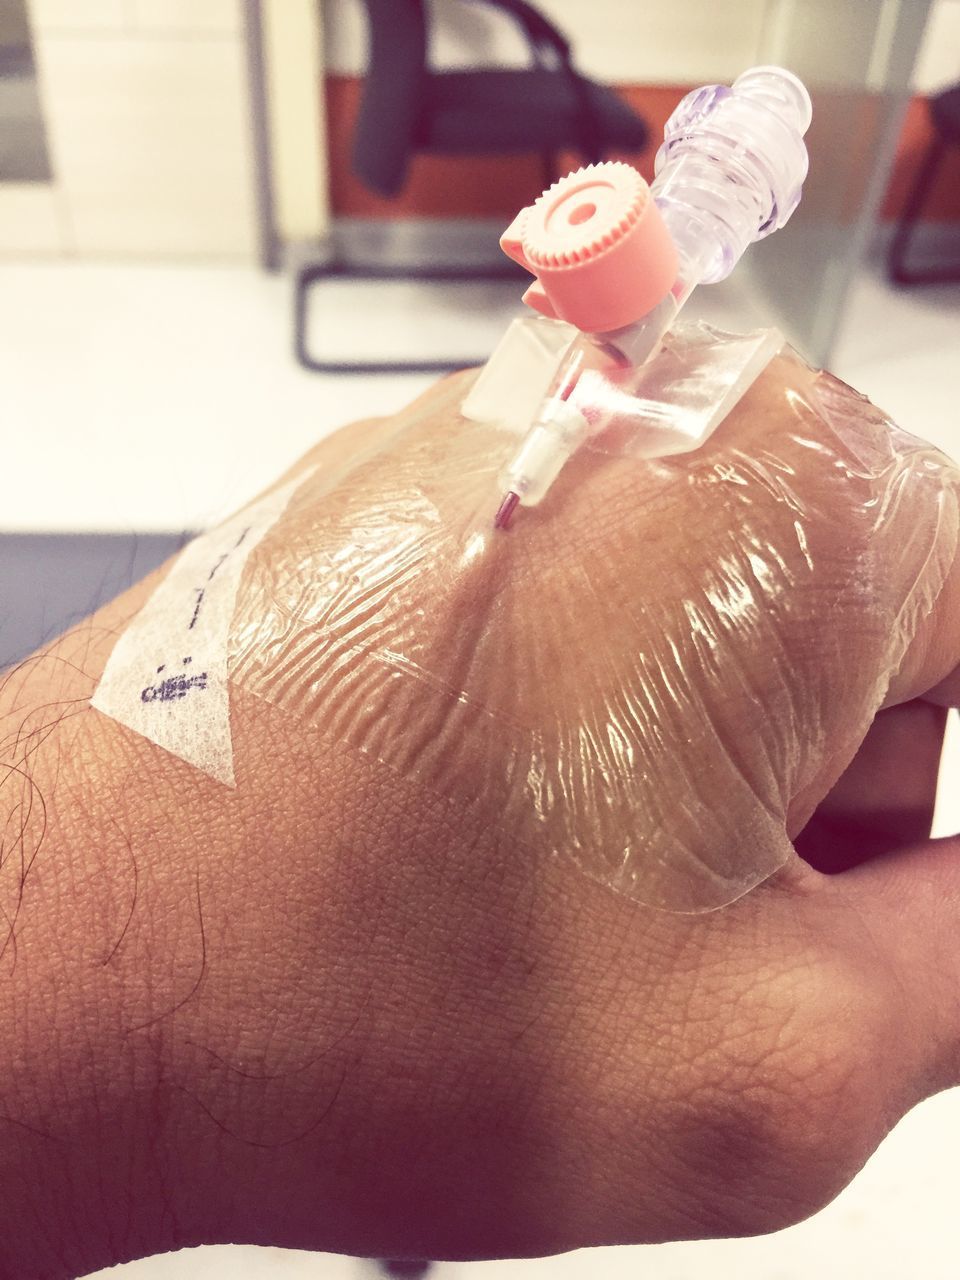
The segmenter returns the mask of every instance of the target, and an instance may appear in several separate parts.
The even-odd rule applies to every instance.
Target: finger
[[[890,706],[920,697],[944,707],[960,707],[960,554],[956,554],[947,573],[943,587],[928,616],[922,619],[899,672],[892,678],[885,705]],[[925,514],[918,511],[918,518]]]
[[[896,1004],[901,1019],[895,1030],[898,1044],[890,1046],[890,1060],[905,1078],[904,1110],[923,1097],[960,1082],[960,836],[908,845],[865,863],[829,882],[829,896],[840,910],[822,913],[820,924],[835,933],[837,945],[858,950],[857,961],[877,968],[876,1017],[889,1022],[890,1008]]]
[[[833,874],[905,845],[927,840],[932,824],[946,715],[945,709],[917,700],[879,712],[856,756],[826,798],[821,803],[795,841],[798,854],[818,871]]]

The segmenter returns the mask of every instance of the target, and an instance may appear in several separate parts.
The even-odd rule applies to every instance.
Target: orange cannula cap
[[[501,237],[501,249],[537,277],[522,300],[545,316],[564,320],[587,332],[606,332],[628,326],[653,309],[671,291],[678,274],[677,250],[644,179],[630,164],[610,161],[586,166],[556,181],[530,207],[523,208]]]

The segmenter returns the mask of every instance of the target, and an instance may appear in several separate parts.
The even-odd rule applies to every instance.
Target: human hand
[[[339,433],[304,462],[304,485],[251,559],[237,603],[231,705],[237,788],[232,792],[89,709],[61,722],[30,756],[30,791],[45,798],[47,820],[21,974],[8,988],[8,1007],[30,1011],[30,1046],[59,1046],[35,1093],[68,1156],[36,1155],[37,1184],[72,1201],[79,1222],[94,1266],[181,1244],[238,1240],[391,1256],[472,1257],[552,1252],[581,1245],[770,1231],[815,1211],[845,1184],[900,1115],[922,1097],[960,1079],[957,842],[925,843],[933,749],[913,783],[882,744],[888,727],[908,716],[935,740],[960,654],[956,469],[922,444],[896,435],[853,394],[785,359],[770,368],[703,451],[665,464],[577,457],[543,508],[493,536],[484,502],[497,466],[493,433],[456,419],[465,377],[443,381],[403,416]],[[151,584],[116,602],[5,687],[7,725],[20,725],[28,707],[87,697],[116,636]],[[841,876],[824,877],[791,852],[794,837],[819,865],[877,852],[877,825],[903,844]],[[880,823],[868,806],[875,751],[889,774]],[[35,1120],[27,1087],[16,1084],[23,1122]]]

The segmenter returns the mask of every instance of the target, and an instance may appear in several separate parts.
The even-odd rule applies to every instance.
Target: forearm
[[[69,1277],[153,1248],[175,1228],[167,1213],[170,1171],[158,1112],[165,1058],[162,1024],[135,1029],[177,1001],[199,974],[196,885],[183,825],[198,780],[176,776],[176,763],[92,710],[87,703],[119,626],[138,607],[145,588],[138,589],[4,675],[0,697],[0,825],[4,824],[0,1006],[3,1029],[3,1112],[8,1130],[1,1167],[5,1275]]]
[[[359,1252],[388,1251],[429,1203],[434,1253],[479,1253],[494,1233],[505,1252],[528,1253],[549,1229],[563,1248],[573,1219],[546,1225],[552,1145],[537,1097],[545,1076],[567,1075],[552,1059],[570,1021],[563,998],[572,947],[564,930],[582,926],[584,902],[560,902],[555,879],[489,833],[485,815],[452,823],[445,805],[351,753],[239,688],[230,693],[237,788],[227,788],[89,707],[88,700],[119,629],[141,604],[151,585],[140,587],[5,677],[2,692],[5,953],[0,1003],[5,1051],[2,1110],[9,1131],[0,1170],[7,1277],[63,1280],[119,1261],[185,1245],[240,1240]],[[470,1207],[443,1172],[453,1131],[470,1166]],[[538,1047],[531,1076],[518,1070],[533,1044]],[[504,1150],[502,1126],[510,1116],[514,1135]]]
[[[644,985],[642,953],[675,926],[585,882],[577,870],[514,844],[486,811],[459,815],[414,780],[397,777],[239,688],[230,693],[237,788],[225,787],[90,708],[87,702],[116,634],[149,589],[141,587],[7,678],[2,692],[5,756],[45,814],[29,849],[5,861],[7,914],[24,885],[3,991],[5,1114],[13,1118],[0,1172],[8,1280],[63,1280],[115,1262],[192,1244],[240,1241],[372,1254],[409,1250],[439,1257],[550,1252],[619,1233],[620,1193],[648,1163],[658,1120],[644,1111],[624,1126],[620,1101],[643,1064],[609,1070],[638,1021],[622,1022],[620,1010]],[[630,1220],[650,1239],[672,1229],[654,1188],[648,1197],[631,1196]],[[657,1004],[648,1009],[650,1045],[657,1044],[670,1013]]]
[[[300,842],[291,806],[295,791],[291,761],[268,711],[240,698],[232,710],[239,785],[229,789],[91,708],[88,702],[117,634],[150,592],[148,582],[4,676],[0,698],[3,848],[0,1010],[3,1092],[0,1109],[7,1131],[0,1168],[5,1277],[67,1279],[107,1265],[174,1247],[239,1238],[245,1218],[237,1210],[243,1166],[287,1139],[316,1106],[304,1095],[302,1114],[274,1114],[268,1077],[290,1070],[299,1045],[283,1021],[288,992],[316,979],[297,971],[289,934],[300,923],[286,918],[274,891],[278,881],[296,891],[293,870],[323,866],[323,845]],[[341,1075],[336,1060],[303,1077],[323,1098]],[[299,1012],[317,1015],[303,1042],[303,1056],[333,1010],[298,1001]],[[303,780],[319,796],[325,784],[320,763]]]

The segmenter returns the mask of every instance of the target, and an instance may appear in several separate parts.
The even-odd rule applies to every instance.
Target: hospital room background
[[[518,307],[523,284],[499,251],[498,237],[513,215],[592,148],[636,164],[649,179],[667,116],[692,86],[730,81],[752,64],[779,63],[801,76],[813,95],[809,180],[791,226],[757,247],[734,279],[697,293],[690,312],[731,330],[774,323],[809,361],[828,366],[907,428],[960,457],[956,388],[960,324],[960,0],[537,0],[536,9],[488,0],[44,0],[0,0],[0,424],[8,462],[0,477],[0,667],[14,661],[154,566],[192,535],[236,508],[335,426],[402,407],[444,369],[484,361]],[[436,1280],[569,1280],[596,1276],[655,1280],[806,1280],[817,1275],[954,1280],[957,1274],[956,1157],[960,1093],[953,1090],[926,1103],[902,1121],[846,1192],[811,1220],[767,1238],[588,1251],[548,1260],[435,1264]],[[377,1261],[228,1247],[187,1251],[121,1267],[131,1280],[171,1277],[357,1277],[379,1273]],[[950,723],[936,821],[943,833],[960,827],[960,732]],[[429,69],[454,74],[435,90],[428,119],[409,82],[425,52]],[[590,138],[570,105],[571,65],[592,105]]]

